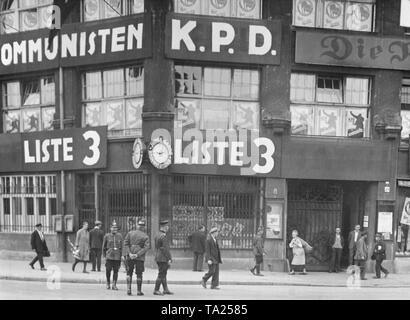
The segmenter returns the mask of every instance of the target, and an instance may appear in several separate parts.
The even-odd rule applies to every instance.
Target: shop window
[[[331,77],[309,74],[293,73],[291,76],[291,104],[292,134],[297,135],[305,135],[336,136],[354,138],[364,138],[369,137],[368,127],[368,123],[370,108],[370,79],[362,77]]]
[[[242,18],[255,19],[260,19],[261,17],[262,0],[174,0],[175,7],[175,11],[179,13],[205,15],[218,16]]]
[[[51,175],[31,176],[4,176],[0,177],[0,221],[5,221],[0,227],[0,232],[18,232],[27,233],[32,231],[37,223],[41,222],[45,232],[50,233],[54,232],[53,221],[51,216],[56,214],[56,209],[57,198],[56,193],[51,186],[55,181],[56,177]]]
[[[89,72],[84,73],[82,78],[83,86],[83,126],[99,126],[108,125],[109,137],[137,136],[141,135],[142,125],[142,115],[144,88],[144,72],[142,67],[131,67]]]
[[[53,124],[55,112],[55,86],[54,77],[51,76],[38,79],[30,79],[19,81],[11,81],[3,83],[3,106],[3,129],[4,133],[34,132],[39,131],[48,131],[53,130]]]
[[[259,98],[260,75],[259,70],[222,68],[194,67],[177,65],[175,68],[175,85],[177,100],[177,111],[176,126],[184,128],[215,129],[259,129],[259,119],[260,115]]]
[[[410,78],[406,78],[402,80],[401,97],[401,109],[402,127],[401,136],[402,140],[408,140],[410,135]]]
[[[122,16],[135,14],[144,12],[144,0],[82,0],[82,13],[83,21],[91,21],[112,18]]]
[[[50,6],[53,4],[53,0],[2,0],[0,3],[0,19],[1,23],[0,28],[0,34],[6,34],[33,30],[50,27],[52,20],[52,10]]]
[[[375,28],[375,22],[376,0],[370,0],[339,1],[329,0],[293,0],[293,25],[303,27],[322,28],[331,29],[350,30],[368,32],[373,32]]]

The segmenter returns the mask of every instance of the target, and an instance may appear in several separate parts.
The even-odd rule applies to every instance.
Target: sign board
[[[398,186],[401,187],[405,187],[410,188],[410,181],[406,180],[398,180]]]
[[[383,233],[384,234],[388,233],[388,234],[392,233],[393,227],[393,212],[378,212],[377,232]]]
[[[271,199],[267,199],[266,202],[266,239],[282,239],[283,237],[283,202],[279,202]]]
[[[299,63],[343,66],[366,68],[406,70],[410,70],[410,52],[408,49],[410,45],[410,39],[361,35],[349,35],[336,33],[305,31],[296,31],[296,38],[295,62]]]
[[[410,225],[410,198],[406,198],[405,201],[403,208],[402,214],[400,222],[402,224]]]
[[[400,26],[410,28],[410,0],[401,0],[400,22]]]
[[[223,17],[190,15],[173,13],[169,13],[166,18],[165,39],[165,53],[167,57],[173,59],[203,61],[211,61],[237,63],[279,65],[280,61],[281,35],[281,22],[278,20],[252,20],[236,18],[227,19]]]
[[[23,171],[30,172],[44,172],[49,171],[90,169],[105,168],[107,160],[107,127],[95,127],[91,128],[74,129],[27,133],[21,135],[23,166]]]

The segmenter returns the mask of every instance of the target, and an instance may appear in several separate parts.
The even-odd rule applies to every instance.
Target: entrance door
[[[342,219],[343,197],[343,189],[341,185],[329,182],[303,181],[290,181],[288,187],[288,205],[287,244],[290,242],[292,230],[298,230],[300,237],[307,241],[313,248],[313,252],[306,257],[308,269],[320,271],[327,270],[331,254],[329,244],[330,238],[336,227],[341,227]],[[288,259],[292,258],[291,250],[288,246]]]

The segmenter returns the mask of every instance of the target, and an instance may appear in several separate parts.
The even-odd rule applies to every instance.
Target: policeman
[[[113,281],[112,290],[118,290],[117,286],[116,286],[118,278],[118,272],[121,265],[121,260],[122,244],[123,240],[122,236],[118,231],[118,226],[114,220],[111,226],[111,232],[105,235],[103,241],[103,255],[106,260],[106,271],[107,289],[110,289],[110,285],[111,271],[113,271]]]
[[[167,272],[169,268],[172,261],[167,235],[169,228],[167,219],[162,221],[160,221],[160,230],[159,234],[155,238],[155,260],[158,266],[158,276],[155,284],[154,295],[172,295],[173,293],[168,289],[167,282]],[[159,290],[160,290],[161,283],[164,290],[162,294]]]
[[[137,295],[140,296],[144,295],[142,291],[143,273],[145,270],[144,265],[146,252],[149,250],[149,239],[148,235],[144,232],[145,226],[145,221],[141,220],[138,223],[138,230],[131,230],[126,236],[124,240],[124,247],[123,254],[127,268],[127,294],[130,295],[132,294],[131,290],[132,284],[132,275],[135,267],[135,272],[137,276]]]

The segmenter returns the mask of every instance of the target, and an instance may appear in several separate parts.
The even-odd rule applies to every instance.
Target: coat
[[[354,241],[355,237],[355,232],[354,230],[350,232],[348,238],[348,247],[350,250],[354,249],[356,244],[359,240],[361,236],[361,232],[359,230],[359,236],[358,234],[357,242]]]
[[[205,248],[206,236],[205,232],[199,231],[195,231],[197,232],[192,233],[188,238],[192,251],[198,253],[202,254],[205,252]]]
[[[330,248],[332,248],[336,241],[336,233],[333,233],[329,239],[329,244]],[[344,242],[344,238],[340,233],[340,240],[342,248],[346,247],[345,246]]]
[[[103,245],[104,233],[101,229],[97,228],[94,228],[89,232],[90,236],[90,248],[93,249],[102,249]]]
[[[212,261],[212,264],[220,264],[222,263],[220,250],[219,247],[217,240],[214,240],[212,236],[210,235],[209,235],[206,240],[205,249],[205,255],[206,261]]]
[[[172,258],[170,250],[170,248],[168,240],[166,233],[165,233],[161,231],[155,238],[155,261],[158,262],[168,262],[173,259]]]
[[[88,261],[90,260],[89,256],[90,250],[90,238],[88,230],[79,229],[77,233],[76,238],[75,245],[79,250],[79,260],[84,261]]]
[[[356,254],[355,252],[354,260],[363,261],[363,260],[366,261],[368,257],[368,247],[364,238],[362,236],[356,243]]]
[[[119,261],[121,260],[122,248],[123,239],[121,234],[119,233],[114,234],[110,233],[107,233],[104,237],[103,242],[103,246],[102,248],[104,257],[108,260],[112,260]]]
[[[254,239],[253,246],[253,254],[256,256],[263,256],[264,252],[264,246],[262,237],[258,236]]]
[[[290,249],[292,247],[293,257],[291,264],[294,265],[305,265],[306,263],[305,251],[303,247],[303,241],[301,238],[297,237],[293,239],[292,239],[289,245]]]
[[[45,240],[41,240],[41,238],[37,230],[35,230],[31,235],[31,245],[32,249],[36,251],[37,254],[46,255],[49,253],[49,252],[44,235],[43,234],[43,239]]]
[[[373,251],[373,255],[376,261],[377,259],[378,261],[386,259],[386,247],[385,243],[381,240],[376,243],[374,248]]]
[[[150,247],[149,239],[148,235],[144,232],[139,230],[134,230],[129,232],[128,232],[124,240],[123,247],[123,256],[128,256],[131,252],[131,254],[135,254],[139,255],[134,260],[145,261],[145,256]]]

